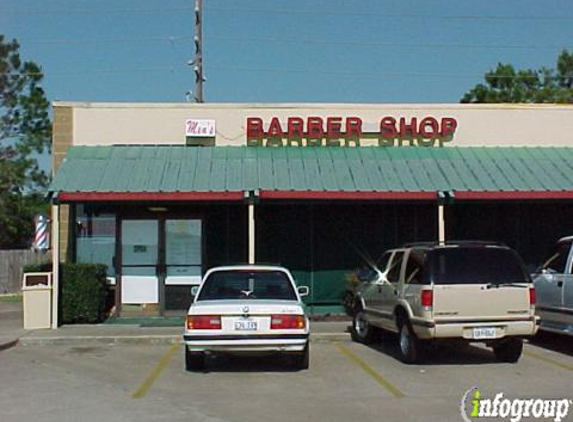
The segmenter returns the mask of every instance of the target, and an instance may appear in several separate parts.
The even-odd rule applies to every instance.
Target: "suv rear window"
[[[231,270],[229,271],[217,271],[213,273],[205,280],[197,299],[198,300],[253,299],[251,300],[264,299],[289,300],[297,300],[296,294],[289,279],[283,271],[243,271]]]
[[[504,248],[492,248],[488,247],[472,248],[459,247],[438,249],[428,253],[428,263],[432,281],[436,284],[496,284],[530,282],[529,277],[524,270],[521,260],[513,250]]]

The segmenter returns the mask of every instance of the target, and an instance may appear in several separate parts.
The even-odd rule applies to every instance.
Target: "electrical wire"
[[[208,71],[239,72],[262,72],[269,73],[302,74],[331,75],[339,77],[349,77],[353,78],[362,77],[370,78],[389,77],[414,78],[469,78],[476,79],[483,78],[484,74],[460,73],[436,73],[414,72],[366,72],[306,69],[268,68],[246,67],[234,67],[214,65],[208,67]],[[115,73],[136,73],[159,72],[177,73],[192,72],[192,68],[162,67],[156,67],[146,68],[139,67],[135,68],[95,69],[90,69],[67,71],[50,71],[47,76],[75,75]],[[499,79],[544,79],[544,76],[535,75],[494,75]],[[35,73],[13,72],[0,72],[0,75],[14,76],[21,75],[40,75],[40,72]],[[555,75],[546,78],[556,80],[569,78],[568,77]]]
[[[344,41],[340,40],[294,39],[271,37],[253,37],[219,36],[215,35],[208,38],[209,42],[213,41],[218,42],[218,41],[242,43],[251,43],[306,44],[341,46],[378,47],[420,48],[459,49],[532,49],[538,50],[543,49],[554,49],[573,48],[573,45],[525,44],[474,44],[452,43],[417,43],[389,42],[353,40]],[[109,43],[133,43],[166,42],[173,43],[183,42],[194,39],[194,36],[187,36],[128,37],[108,38],[93,38],[79,39],[75,38],[61,39],[19,39],[20,44],[71,45],[86,44]]]
[[[555,15],[551,16],[531,15],[527,16],[511,15],[451,15],[439,14],[435,15],[404,13],[367,12],[322,10],[311,10],[248,8],[236,8],[208,6],[202,9],[207,12],[211,11],[215,12],[261,14],[284,15],[302,15],[318,17],[323,16],[362,17],[381,19],[412,19],[435,20],[473,20],[478,21],[491,20],[506,21],[510,20],[523,21],[573,21],[573,16],[565,16]],[[165,14],[195,11],[193,6],[185,6],[183,7],[143,8],[127,8],[107,9],[103,8],[91,9],[36,9],[20,10],[0,9],[0,14],[5,15],[52,15],[56,14],[67,15],[77,14],[82,15],[107,14]]]

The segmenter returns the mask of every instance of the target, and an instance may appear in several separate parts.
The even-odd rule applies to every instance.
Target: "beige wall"
[[[266,126],[272,117],[278,117],[284,123],[288,117],[328,116],[349,117],[361,117],[364,131],[378,131],[379,120],[385,116],[412,118],[435,117],[454,117],[459,124],[450,146],[573,146],[573,105],[527,105],[413,104],[409,105],[397,104],[206,104],[181,103],[81,103],[55,102],[55,114],[61,108],[72,109],[73,145],[150,144],[185,144],[185,119],[215,119],[217,130],[216,145],[246,145],[246,117],[262,117]],[[55,141],[59,135],[57,130],[54,137]]]

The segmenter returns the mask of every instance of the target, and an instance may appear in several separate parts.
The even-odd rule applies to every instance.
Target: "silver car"
[[[537,312],[541,319],[540,330],[573,335],[573,275],[572,271],[573,261],[573,236],[568,236],[560,239],[550,255],[532,277],[534,281],[537,294]]]

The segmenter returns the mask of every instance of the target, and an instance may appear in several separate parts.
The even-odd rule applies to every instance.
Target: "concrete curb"
[[[142,345],[183,344],[182,335],[115,335],[113,336],[48,336],[44,337],[36,336],[25,336],[16,341],[11,347],[17,344],[24,347],[37,346],[75,346],[98,345],[108,345],[121,344]],[[311,341],[345,341],[350,340],[350,333],[311,333],[310,338]]]
[[[1,343],[0,344],[0,351],[6,350],[11,348],[15,346],[19,343],[19,339],[14,339],[16,340],[11,340]]]

